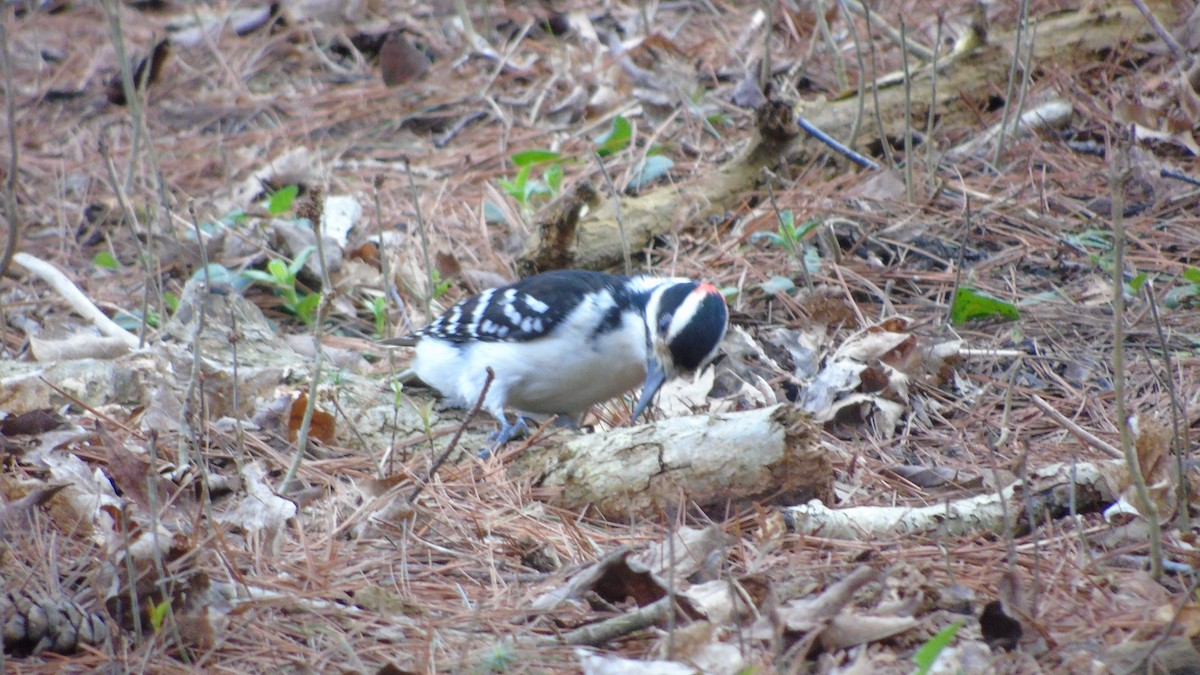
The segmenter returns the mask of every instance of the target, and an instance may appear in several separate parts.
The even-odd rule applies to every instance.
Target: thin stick
[[[865,77],[866,71],[861,43],[854,22],[847,19],[848,29],[854,43],[856,60],[858,69],[857,78],[857,105],[855,117],[847,143],[847,147],[852,147],[856,144],[858,135],[860,131],[865,108]],[[838,0],[844,12],[849,13],[849,9],[846,5],[846,0]]]
[[[623,254],[625,274],[628,275],[632,274],[631,254],[623,220],[621,206],[621,198],[598,152],[593,148],[592,154],[609,189],[613,199],[615,218],[618,225]]]
[[[323,199],[325,191],[314,191],[311,197],[315,211],[311,220],[314,228],[316,250],[322,279],[322,286],[313,324],[313,344],[316,352],[305,411],[297,434],[296,449],[287,472],[278,489],[279,494],[285,494],[289,490],[301,463],[308,443],[312,419],[314,415],[324,356],[324,352],[321,342],[324,318],[332,301],[333,288],[323,244],[324,232],[322,226],[324,211]]]
[[[486,378],[480,394],[476,402],[455,433],[446,449],[433,463],[424,481],[417,485],[407,498],[409,503],[413,503],[433,478],[440,467],[448,458],[455,448],[469,424],[478,413],[481,408],[495,377],[495,371],[489,366],[486,370]]]
[[[564,633],[557,639],[550,638],[547,642],[574,645],[597,646],[603,645],[619,637],[625,636],[657,624],[665,619],[674,600],[670,594],[648,605],[598,623],[593,624]]]
[[[821,35],[827,46],[833,59],[835,75],[839,89],[844,90],[848,88],[848,84],[844,59],[832,35],[825,13],[823,3],[819,0],[814,5],[817,22]],[[770,34],[771,30],[766,32]]]
[[[902,62],[904,77],[904,134],[903,138],[904,152],[904,171],[907,201],[911,204],[915,201],[915,191],[913,173],[912,138],[911,75],[909,65],[908,52],[903,46],[907,44],[907,29],[902,14],[899,18],[902,45]]]
[[[1084,442],[1095,448],[1116,459],[1124,459],[1124,453],[1119,449],[1106,442],[1084,429],[1061,413],[1035,394],[1030,396],[1030,401],[1062,427]]]
[[[1132,4],[1141,12],[1157,35],[1167,46],[1170,51],[1173,58],[1179,60],[1183,54],[1183,48],[1165,28],[1146,4],[1143,0],[1132,0]]]
[[[1029,14],[1029,0],[1021,0],[1017,30],[1013,50],[1013,55],[1005,97],[1005,103],[995,153],[993,159],[993,165],[998,165],[1004,148],[1005,137],[1008,131],[1008,124],[1012,110],[1018,106],[1013,106],[1014,91],[1016,87],[1017,69],[1020,63],[1022,41],[1028,24]],[[1026,62],[1025,67],[1029,68],[1030,64]]]
[[[115,323],[93,304],[73,282],[51,264],[24,252],[14,254],[13,261],[44,280],[68,302],[73,310],[93,323],[104,335],[120,339],[131,349],[138,348],[138,338]]]
[[[0,40],[1,56],[6,95],[5,100],[10,158],[5,185],[6,212],[8,221],[7,228],[8,233],[2,259],[0,257],[0,278],[6,274],[19,243],[20,228],[16,190],[18,170],[18,146],[16,126],[15,92],[13,81],[8,35],[8,13],[6,8],[0,15]]]
[[[906,50],[925,62],[931,62],[935,60],[935,51],[916,42],[906,41],[901,38],[900,32],[885,22],[879,21],[878,26],[888,38],[900,45]],[[861,3],[856,0],[841,0],[842,4],[851,11],[864,17],[870,22],[870,9],[865,3]]]
[[[868,48],[870,57],[871,73],[871,89],[874,106],[873,112],[883,151],[889,168],[895,168],[895,162],[892,151],[882,119],[878,91],[877,59],[873,39],[871,39],[871,14],[869,9],[866,5],[862,5],[866,27]]]
[[[964,199],[965,203],[965,218],[961,236],[958,242],[958,253],[955,265],[955,273],[951,296],[948,304],[944,323],[948,325],[952,323],[952,317],[962,279],[965,250],[971,227],[972,216],[970,195],[966,195]]]
[[[1114,242],[1113,281],[1113,393],[1115,398],[1117,423],[1125,462],[1138,499],[1138,505],[1149,527],[1150,567],[1152,577],[1157,581],[1162,576],[1162,558],[1159,515],[1157,506],[1150,496],[1132,437],[1125,401],[1125,343],[1124,264],[1125,230],[1123,215],[1125,204],[1124,193],[1126,180],[1130,171],[1128,148],[1133,139],[1118,138],[1114,144],[1115,155],[1110,175],[1110,187],[1112,211],[1112,229]]]
[[[149,253],[143,245],[139,229],[141,225],[125,190],[120,181],[115,164],[108,149],[107,140],[102,136],[98,144],[99,152],[104,162],[112,189],[123,212],[126,222],[130,229],[131,239],[138,254],[139,263],[142,267],[146,278],[144,286],[148,291],[153,275],[149,267]],[[139,346],[145,343],[148,327],[146,311],[148,295],[143,294],[142,314],[139,331]]]
[[[148,82],[152,68],[148,67],[144,68],[140,82],[135,82],[132,62],[127,51],[121,18],[122,5],[111,0],[107,0],[101,3],[108,18],[114,46],[120,66],[122,87],[126,98],[127,107],[132,124],[132,134],[129,166],[122,186],[127,192],[132,186],[133,178],[136,173],[143,131],[143,112],[141,95],[148,90]]]
[[[931,65],[931,92],[925,132],[926,160],[928,174],[927,181],[927,186],[931,188],[934,186],[937,169],[937,165],[934,161],[934,148],[933,135],[936,113],[938,109],[937,102],[938,65],[936,61]],[[940,49],[944,23],[944,15],[940,8],[937,14],[937,25],[935,43],[935,51]]]
[[[1186,478],[1184,462],[1190,445],[1187,426],[1181,424],[1181,419],[1187,419],[1186,411],[1187,401],[1179,396],[1174,383],[1174,368],[1168,348],[1168,344],[1160,317],[1152,279],[1147,279],[1143,287],[1147,297],[1165,368],[1165,381],[1171,403],[1171,416],[1173,435],[1175,440],[1177,481],[1177,517],[1181,528],[1185,529],[1189,527],[1189,516],[1187,506],[1190,502],[1190,483]]]
[[[412,173],[410,161],[405,156],[404,164],[410,190],[410,194],[418,225],[418,230],[422,248],[423,259],[427,277],[427,288],[423,296],[424,312],[426,324],[432,321],[432,303],[436,285],[434,278],[434,271],[431,260],[426,225],[421,211],[418,194]]]

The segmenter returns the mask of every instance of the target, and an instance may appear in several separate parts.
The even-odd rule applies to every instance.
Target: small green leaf
[[[531,165],[526,165],[521,167],[516,176],[510,181],[501,178],[498,182],[502,189],[510,196],[521,204],[525,204],[528,198],[527,185],[531,172]]]
[[[290,272],[287,265],[281,259],[273,259],[268,262],[267,270],[275,284],[281,286],[291,286],[294,282],[294,276]]]
[[[381,296],[372,299],[366,302],[366,307],[371,313],[374,320],[375,337],[381,339],[386,336],[387,322],[386,299]]]
[[[913,659],[918,668],[916,672],[920,675],[928,673],[941,654],[954,638],[964,622],[960,620],[944,628],[931,638],[914,654]]]
[[[286,212],[291,209],[299,189],[297,185],[293,184],[284,187],[271,194],[268,203],[268,211],[271,216],[278,216]]]
[[[169,311],[173,314],[178,310],[180,300],[178,296],[170,292],[164,292],[163,297],[164,303]]]
[[[551,165],[545,172],[543,177],[552,194],[556,194],[559,192],[564,175],[562,166],[556,163]]]
[[[101,250],[93,258],[92,264],[97,268],[116,271],[121,269],[120,263],[110,252]]]
[[[1139,291],[1148,279],[1148,275],[1145,273],[1140,273],[1132,278],[1128,284],[1132,292],[1135,294]]]
[[[765,241],[768,245],[782,247],[785,245],[785,241],[782,236],[775,232],[765,232],[753,232],[748,239],[753,243],[757,243],[763,241]]]
[[[1019,318],[1019,311],[1013,304],[987,294],[968,287],[962,287],[956,294],[951,312],[951,319],[953,324],[960,325],[971,319],[990,317],[1002,318],[1008,320],[1015,320]]]
[[[306,324],[311,324],[314,320],[317,308],[320,302],[321,297],[319,293],[311,293],[304,296],[292,309],[295,314]]]
[[[242,276],[252,281],[274,286],[276,283],[275,277],[269,273],[259,270],[249,269],[241,272]]]
[[[631,181],[629,187],[635,190],[640,190],[645,186],[655,181],[662,176],[674,166],[674,162],[670,158],[659,155],[649,156],[644,163],[640,174]]]
[[[1200,285],[1174,287],[1163,296],[1163,304],[1170,309],[1176,309],[1183,305],[1190,304],[1191,300],[1200,295]]]
[[[778,217],[780,221],[780,226],[781,230],[785,230],[790,233],[794,233],[795,229],[795,220],[793,211],[789,209],[785,209],[779,213]]]
[[[150,607],[149,616],[152,627],[154,632],[160,632],[168,610],[170,606],[169,600],[164,600],[163,602],[155,604]]]
[[[1200,285],[1200,269],[1194,268],[1188,268],[1182,273],[1182,277],[1193,284]]]
[[[603,158],[624,149],[629,143],[632,136],[632,125],[624,116],[618,115],[613,120],[610,129],[595,141],[597,154]]]
[[[802,239],[822,224],[820,220],[816,219],[812,219],[800,225],[795,231],[796,237]]]
[[[761,284],[760,288],[766,293],[770,295],[789,292],[795,289],[795,283],[789,278],[777,275],[770,278],[768,281]]]
[[[310,245],[301,250],[301,251],[287,268],[292,282],[294,282],[295,277],[304,266],[307,261],[316,250],[315,245]]]
[[[513,164],[519,167],[524,167],[531,166],[548,162],[557,161],[561,158],[561,153],[538,149],[534,149],[516,153],[511,156],[511,160]]]

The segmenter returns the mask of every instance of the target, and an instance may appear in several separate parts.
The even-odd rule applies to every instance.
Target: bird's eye
[[[668,331],[672,321],[673,315],[668,313],[659,316],[658,321],[657,330],[660,335],[665,335]]]

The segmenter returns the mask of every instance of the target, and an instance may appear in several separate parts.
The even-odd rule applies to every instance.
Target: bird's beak
[[[635,406],[631,419],[631,423],[636,421],[641,414],[650,404],[667,377],[657,359],[651,359],[648,365],[647,372],[639,399]]]

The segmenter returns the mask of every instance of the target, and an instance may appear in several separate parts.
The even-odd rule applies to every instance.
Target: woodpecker
[[[630,421],[636,420],[649,405],[663,383],[674,376],[698,371],[713,359],[727,328],[728,312],[723,296],[713,284],[680,278],[632,277],[579,270],[560,270],[534,275],[506,286],[493,288],[458,303],[425,328],[388,344],[417,345],[413,371],[426,383],[439,390],[452,405],[471,407],[482,393],[488,366],[496,373],[482,407],[500,422],[501,429],[490,437],[496,448],[526,430],[520,414],[512,424],[507,420],[506,407],[522,413],[559,415],[577,423],[591,406],[630,391],[640,383],[643,387]]]

